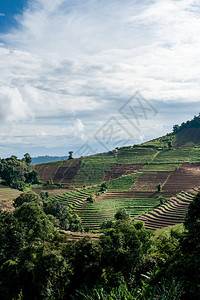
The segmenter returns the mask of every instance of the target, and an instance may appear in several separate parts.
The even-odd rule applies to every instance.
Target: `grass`
[[[109,191],[125,191],[129,189],[130,189],[137,179],[142,173],[143,172],[137,172],[129,175],[123,175],[119,178],[112,180],[106,183],[107,187]]]
[[[0,184],[0,209],[8,211],[13,211],[14,207],[13,206],[13,200],[19,196],[22,192],[15,189],[10,188]]]
[[[147,147],[147,146],[150,147],[162,148],[164,149],[168,148],[168,142],[173,141],[173,140],[175,137],[175,135],[171,134],[169,135],[167,135],[150,141],[140,144],[140,146]]]
[[[142,170],[143,171],[173,171],[177,169],[180,165],[181,164],[149,164],[145,166]]]
[[[200,148],[194,147],[196,148],[191,149],[190,154],[190,162],[200,162]]]
[[[10,188],[6,186],[0,184],[0,201],[4,200],[11,201],[19,196],[19,195],[23,192],[16,189]]]
[[[190,150],[186,149],[175,149],[171,150],[167,149],[160,152],[156,157],[154,161],[156,163],[164,163],[162,164],[169,163],[178,163],[190,161]]]
[[[170,235],[172,230],[172,232],[175,232],[180,233],[184,231],[184,227],[183,223],[179,223],[181,224],[178,224],[170,226],[165,227],[160,229],[156,229],[154,232],[155,236],[157,237],[161,235]]]
[[[122,147],[124,148],[120,148],[117,155],[117,163],[122,164],[143,164],[151,162],[154,158],[155,156],[158,152],[157,150],[149,148],[138,148]]]
[[[84,161],[82,166],[80,170],[78,172],[74,179],[74,185],[77,186],[89,186],[99,184],[104,180],[104,177],[105,171],[110,171],[110,167],[115,165],[117,160],[113,157],[87,157]]]

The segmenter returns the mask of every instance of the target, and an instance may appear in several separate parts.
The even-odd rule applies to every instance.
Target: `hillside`
[[[147,227],[150,221],[146,217],[146,213],[154,209],[158,209],[154,217],[160,215],[160,197],[168,201],[174,202],[174,198],[181,193],[188,193],[188,190],[200,188],[200,128],[193,127],[199,122],[199,117],[195,117],[194,119],[182,124],[181,126],[175,125],[173,132],[164,136],[139,145],[130,146],[119,148],[115,155],[97,155],[37,165],[35,168],[40,174],[42,181],[48,181],[59,184],[64,188],[74,188],[79,190],[68,192],[60,190],[60,194],[52,197],[52,199],[57,199],[62,202],[72,206],[75,211],[81,218],[84,226],[94,230],[99,228],[102,223],[108,220],[113,220],[117,210],[121,208],[126,208],[132,218],[137,218],[145,213],[145,217],[141,220],[146,221]],[[169,226],[183,221],[188,205],[188,201],[183,210],[179,205],[170,214]],[[100,185],[105,182],[106,188],[102,193]],[[167,223],[159,221],[161,227],[168,225]],[[87,199],[90,195],[93,199],[91,203]],[[161,209],[164,214],[169,212],[165,209]],[[176,217],[175,212],[180,215],[183,217]],[[160,191],[157,189],[160,185]]]
[[[182,124],[181,126],[175,125],[173,132],[164,136],[139,145],[130,146],[119,148],[116,154],[110,150],[109,155],[103,154],[65,160],[55,161],[36,165],[32,167],[39,172],[40,178],[46,186],[37,186],[33,189],[38,195],[42,191],[48,191],[50,199],[55,199],[66,205],[71,207],[80,217],[84,226],[90,229],[99,229],[102,223],[108,220],[113,220],[117,210],[125,207],[132,218],[137,218],[141,215],[145,214],[145,219],[148,212],[154,209],[159,209],[160,203],[160,198],[169,201],[174,201],[174,197],[183,192],[188,193],[188,190],[197,189],[200,185],[200,128],[190,127],[192,123],[195,127],[198,120],[199,122],[199,116],[195,122],[191,121]],[[184,218],[174,220],[171,215],[172,222],[169,224],[175,224]],[[101,187],[102,183],[106,184],[103,189]]]

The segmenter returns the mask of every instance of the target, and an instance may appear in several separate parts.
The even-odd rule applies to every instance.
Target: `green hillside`
[[[72,206],[81,219],[84,225],[91,229],[99,228],[102,222],[113,219],[114,215],[118,209],[125,207],[132,217],[132,218],[153,209],[159,205],[158,197],[162,196],[166,200],[180,192],[199,187],[200,183],[200,115],[187,122],[173,127],[173,132],[166,135],[139,145],[135,145],[118,148],[116,152],[103,153],[101,154],[38,165],[34,168],[39,171],[41,179],[45,182],[48,181],[58,184],[63,188],[68,188],[79,189],[76,191],[64,192],[60,191],[60,195],[53,197],[65,204]],[[91,204],[87,199],[90,195],[93,200]],[[105,183],[105,188],[101,190],[101,183]],[[160,191],[157,189],[160,185]]]

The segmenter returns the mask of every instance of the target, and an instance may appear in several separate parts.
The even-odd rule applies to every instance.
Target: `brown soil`
[[[177,135],[174,142],[173,143],[175,147],[184,147],[198,145],[200,144],[200,128],[186,128],[182,130],[181,130]]]
[[[149,191],[156,192],[157,190],[157,185],[159,184],[163,185],[172,172],[170,171],[148,171],[150,172],[145,172],[139,176],[139,177],[135,183],[132,188],[133,191]]]
[[[166,182],[162,188],[162,191],[173,191],[177,193],[181,191],[185,191],[194,187],[196,187],[200,186],[200,163],[183,163],[179,168],[172,173],[171,174]]]
[[[75,176],[80,168],[80,166],[77,160],[73,159],[73,160],[65,162],[65,161],[60,163],[62,164],[58,165],[45,165],[39,166],[41,165],[35,166],[35,169],[39,172],[40,178],[43,182],[47,182],[48,179],[54,183],[73,184],[73,180]]]
[[[110,181],[110,180],[118,178],[122,176],[123,175],[127,175],[139,170],[143,168],[144,165],[142,164],[117,164],[109,169],[111,170],[105,172],[104,181]]]
[[[68,231],[62,231],[64,230],[60,231],[66,233],[68,237],[68,241],[77,241],[86,237],[88,237],[92,239],[93,240],[98,240],[101,235],[101,234],[85,233],[74,232]]]
[[[10,201],[2,201],[1,199],[0,204],[0,209],[4,211],[12,212],[14,209],[13,203]]]

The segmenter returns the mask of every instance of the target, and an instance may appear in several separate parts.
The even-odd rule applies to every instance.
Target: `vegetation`
[[[107,181],[107,186],[108,190],[114,190],[123,191],[127,190],[132,187],[135,182],[137,179],[141,174],[141,172],[137,172],[129,175],[122,175],[122,177],[112,180],[108,182]]]
[[[134,163],[139,164],[143,164],[151,162],[154,158],[154,157],[157,153],[158,152],[154,149],[148,148],[138,148],[122,147],[124,148],[120,148],[117,155],[117,161],[118,163],[127,164],[132,164]]]
[[[140,144],[140,146],[145,147],[151,147],[157,149],[165,149],[169,148],[169,142],[171,147],[174,137],[175,139],[175,134],[166,134],[168,135],[149,141],[148,141],[144,143]]]
[[[118,198],[116,199],[112,199],[104,200],[100,202],[88,203],[84,208],[84,210],[77,211],[82,220],[84,226],[92,229],[99,228],[103,222],[106,222],[110,220],[113,220],[115,215],[117,211],[122,209],[126,209],[127,213],[133,218],[134,218],[153,209],[155,207],[161,203],[158,199],[148,198]]]
[[[173,128],[173,132],[177,134],[177,133],[186,128],[200,128],[200,112],[198,116],[193,116],[195,117],[191,120],[186,122],[183,122],[180,126],[178,125],[174,125]]]
[[[74,184],[77,186],[88,186],[92,185],[99,184],[104,180],[104,176],[106,171],[110,171],[110,167],[116,164],[116,159],[112,157],[86,157],[84,161],[81,168],[78,172],[74,179]]]
[[[23,201],[16,201],[18,206],[15,213],[0,212],[0,291],[2,299],[61,299],[164,299],[198,299],[200,295],[199,278],[199,269],[200,265],[199,254],[200,245],[199,232],[199,213],[200,193],[195,199],[190,206],[185,223],[185,231],[174,229],[169,232],[154,236],[152,232],[145,229],[142,222],[132,223],[125,210],[118,211],[116,215],[116,221],[111,223],[96,242],[87,237],[76,242],[67,242],[67,236],[59,234],[49,215],[44,212],[41,199],[27,192],[23,197]]]
[[[176,137],[186,128],[200,128],[200,116],[190,121],[174,127],[174,133],[138,146],[120,148],[114,157],[113,153],[87,157],[48,164],[56,175],[58,180],[57,186],[62,187],[61,182],[67,171],[71,174],[70,182],[84,188],[67,192],[50,197],[48,191],[40,189],[38,195],[30,191],[15,196],[13,213],[0,211],[0,294],[2,299],[30,300],[99,299],[130,299],[167,299],[187,300],[200,298],[200,194],[196,188],[178,194],[170,199],[166,199],[169,190],[165,191],[165,183],[171,176],[171,184],[178,186],[171,175],[179,176],[182,185],[189,181],[194,185],[193,176],[196,170],[192,170],[191,174],[186,172],[187,167],[193,169],[189,163],[181,165],[182,162],[200,162],[200,150],[198,146],[185,149],[176,147]],[[21,161],[15,156],[0,160],[0,175],[6,185],[20,189],[39,183],[37,172],[31,169],[31,157],[27,152]],[[91,233],[87,234],[83,230],[98,229],[102,232],[93,239]],[[159,230],[154,233],[153,229],[182,222],[184,224]],[[49,178],[46,186],[53,187]],[[138,167],[131,171],[134,164]],[[78,233],[69,235],[69,231]],[[125,173],[118,171],[123,168]],[[75,242],[75,236],[80,239]]]
[[[39,183],[39,178],[38,173],[34,170],[32,170],[30,165],[31,161],[31,157],[27,152],[22,160],[21,160],[17,158],[17,157],[13,155],[9,158],[3,159],[0,160],[0,176],[4,181],[5,185],[21,190],[22,190],[29,184],[35,184]]]

